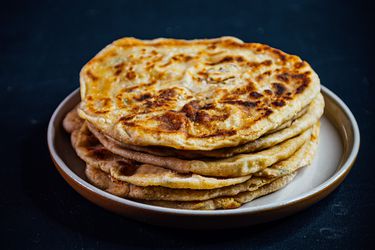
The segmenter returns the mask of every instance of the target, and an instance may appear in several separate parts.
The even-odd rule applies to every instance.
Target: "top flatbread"
[[[324,100],[322,95],[320,93],[306,109],[305,113],[295,119],[285,123],[274,132],[263,136],[254,141],[249,142],[235,147],[223,148],[210,151],[188,150],[178,150],[166,147],[145,147],[121,143],[107,136],[104,137],[109,142],[119,147],[160,156],[173,156],[181,158],[192,159],[207,157],[222,158],[230,157],[238,154],[259,151],[259,150],[271,147],[288,139],[298,135],[318,122],[324,110]],[[90,130],[95,131],[95,134],[102,135],[96,128],[90,125]]]
[[[144,146],[157,145],[189,150],[211,150],[219,148],[236,146],[258,138],[267,132],[276,128],[291,118],[314,99],[320,90],[320,80],[309,64],[299,58],[262,44],[246,43],[230,36],[217,39],[195,40],[188,41],[184,40],[162,39],[143,41],[132,38],[124,38],[116,41],[105,48],[83,67],[80,77],[82,102],[78,111],[80,116],[88,121],[105,134],[123,143]]]

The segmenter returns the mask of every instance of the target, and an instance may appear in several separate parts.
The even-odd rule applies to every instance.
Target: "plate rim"
[[[47,132],[47,141],[48,147],[52,160],[60,169],[62,171],[82,187],[103,197],[103,198],[111,200],[136,209],[142,209],[165,214],[199,216],[214,216],[245,215],[274,210],[282,209],[286,207],[295,205],[306,200],[312,199],[320,193],[333,186],[335,188],[342,181],[352,168],[358,154],[360,145],[360,131],[356,119],[346,104],[334,93],[326,87],[321,85],[322,92],[336,102],[350,121],[353,131],[353,144],[348,157],[339,170],[323,183],[306,192],[299,194],[295,198],[284,201],[279,201],[264,205],[255,206],[241,209],[215,210],[188,210],[162,207],[150,205],[134,201],[119,197],[106,192],[94,186],[77,175],[66,165],[59,155],[54,145],[54,137],[56,133],[54,123],[61,110],[72,97],[77,94],[80,88],[76,89],[72,92],[57,106],[50,119]]]

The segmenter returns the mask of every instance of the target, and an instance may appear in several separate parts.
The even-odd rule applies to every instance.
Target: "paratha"
[[[160,186],[172,188],[199,189],[210,189],[228,186],[244,182],[249,179],[250,179],[251,175],[231,178],[218,178],[202,176],[195,174],[188,173],[186,174],[181,174],[169,169],[164,168],[148,164],[144,164],[121,157],[110,152],[93,136],[84,123],[81,128],[72,132],[72,144],[78,156],[88,164],[101,169],[106,172],[110,173],[119,179],[138,186]]]
[[[255,173],[254,175],[258,177],[276,178],[286,174],[292,173],[302,166],[306,166],[311,164],[318,145],[318,139],[320,131],[320,122],[318,122],[313,126],[310,140],[300,149],[293,156],[288,159],[281,162],[275,163],[272,167],[266,168],[261,171]],[[301,157],[301,161],[297,164],[293,164],[292,160],[290,158],[297,157],[303,153],[303,157]]]
[[[189,150],[178,150],[170,147],[152,146],[140,146],[127,144],[119,142],[109,136],[102,134],[112,143],[114,143],[124,148],[160,156],[177,156],[175,157],[190,159],[206,157],[225,158],[234,155],[232,152],[242,152],[239,148],[243,148],[246,144],[233,147],[209,151]],[[289,127],[304,115],[304,120],[309,120],[301,127],[304,130],[311,126],[313,117],[317,116],[318,112],[315,108],[319,94],[318,97],[309,105],[296,114],[291,120],[285,122],[275,129],[268,132],[263,136],[256,140],[263,139],[268,135],[272,134],[267,141],[271,139],[274,144],[276,144],[274,137],[280,138],[280,142],[283,137],[278,136],[278,132]],[[70,133],[74,130],[78,129],[83,125],[84,120],[78,116],[77,107],[67,113],[63,121],[63,126],[66,131]],[[95,130],[95,133],[102,133],[93,126],[91,126],[90,130]],[[303,131],[295,132],[290,137],[297,135]],[[257,147],[264,148],[263,144],[257,143]],[[310,117],[310,120],[305,118]],[[313,114],[314,111],[315,116]]]
[[[223,37],[216,39],[194,40],[156,39],[143,41],[133,38],[124,38],[116,41],[106,47],[83,67],[80,74],[81,94],[81,102],[78,112],[81,117],[91,123],[103,133],[123,143],[142,146],[166,146],[178,149],[207,151],[220,148],[237,146],[256,139],[287,121],[311,102],[320,91],[320,80],[308,63],[299,58],[263,44],[253,43],[245,43],[233,37]]]
[[[253,191],[242,192],[232,197],[220,197],[202,201],[189,201],[185,202],[169,201],[148,201],[144,203],[165,207],[181,209],[196,210],[204,210],[227,209],[234,209],[239,207],[245,203],[247,203],[255,199],[268,194],[276,191],[284,187],[288,184],[293,180],[297,173],[295,171],[294,173],[281,177],[268,184],[257,189]]]
[[[224,158],[230,157],[237,154],[253,152],[273,146],[297,135],[309,128],[319,120],[324,110],[324,100],[322,95],[320,93],[305,110],[296,116],[294,120],[288,121],[279,127],[272,133],[267,134],[253,141],[235,147],[225,148],[210,151],[184,150],[177,150],[172,148],[162,147],[152,147],[132,145],[121,143],[108,136],[103,135],[108,143],[112,143],[122,148],[151,154],[161,156],[172,156],[180,158],[192,159],[205,157]],[[98,136],[100,132],[94,126],[90,126],[90,130]]]
[[[158,202],[162,201],[183,202],[188,202],[205,201],[221,197],[228,197],[235,196],[243,192],[252,192],[278,179],[276,178],[255,178],[244,183],[222,188],[207,190],[176,189],[174,189],[156,186],[148,187],[142,187],[117,180],[111,177],[103,171],[93,166],[87,165],[85,172],[89,182],[95,186],[111,194],[124,198],[135,199],[141,202],[150,201],[154,201]]]
[[[92,184],[110,193],[121,197],[146,200],[188,201],[201,201],[224,196],[234,196],[242,192],[253,191],[261,187],[270,183],[280,177],[291,174],[300,168],[305,166],[310,163],[316,150],[318,140],[319,126],[316,125],[310,141],[305,143],[296,153],[289,158],[261,171],[257,173],[246,182],[230,186],[208,190],[174,189],[154,186],[150,187],[141,187],[113,178],[109,173],[88,164],[86,170],[87,177]]]
[[[293,116],[291,120],[286,121],[276,128],[268,131],[263,135],[261,136],[269,135],[289,127],[295,120],[299,118],[306,113],[308,109],[311,104],[310,104],[306,107],[305,107]],[[200,151],[203,152],[208,152],[206,151]],[[233,148],[235,147],[231,147],[229,148]],[[213,149],[212,151],[214,151]]]
[[[79,130],[82,126],[84,122],[78,115],[77,111],[77,107],[76,107],[67,113],[63,121],[63,128],[64,128],[66,132],[71,133],[76,130]]]
[[[105,148],[115,154],[131,160],[135,161],[167,168],[171,169],[179,173],[193,173],[206,176],[225,177],[236,177],[249,175],[259,171],[281,160],[288,158],[302,146],[310,137],[311,133],[311,129],[308,129],[300,134],[279,144],[267,149],[253,153],[239,154],[228,158],[218,159],[200,159],[188,160],[175,157],[163,157],[127,149],[112,143],[102,134],[92,130],[91,131]]]

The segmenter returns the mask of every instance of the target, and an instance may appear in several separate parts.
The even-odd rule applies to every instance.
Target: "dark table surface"
[[[257,248],[344,248],[365,247],[374,242],[375,235],[372,230],[375,210],[374,133],[375,129],[374,116],[375,89],[374,84],[374,31],[371,21],[374,10],[370,4],[359,1],[238,1],[234,0],[226,1],[92,1],[12,1],[0,7],[0,73],[1,127],[3,142],[1,146],[1,196],[0,203],[1,225],[0,229],[1,249],[15,248],[82,249],[127,247],[132,248]],[[78,73],[83,64],[108,43],[123,36],[134,36],[140,38],[173,37],[178,38],[202,38],[217,37],[223,35],[234,35],[246,41],[262,42],[300,56],[311,64],[318,73],[322,83],[340,96],[352,110],[359,124],[362,137],[361,149],[356,163],[343,184],[327,198],[303,212],[275,222],[242,229],[204,232],[170,229],[144,224],[112,214],[88,202],[67,185],[55,169],[49,157],[46,142],[46,128],[51,114],[62,99],[79,86]]]

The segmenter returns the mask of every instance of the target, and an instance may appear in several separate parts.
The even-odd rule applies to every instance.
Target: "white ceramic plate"
[[[348,108],[336,95],[323,86],[322,91],[326,104],[325,112],[321,122],[321,131],[318,150],[312,165],[301,170],[293,181],[284,188],[276,192],[257,199],[237,209],[208,211],[196,211],[166,208],[148,205],[117,197],[103,191],[88,183],[84,174],[84,164],[78,157],[71,146],[69,135],[62,129],[62,121],[66,113],[70,111],[80,100],[78,89],[69,95],[58,107],[51,118],[48,129],[48,144],[51,156],[58,170],[67,182],[77,191],[86,198],[100,206],[112,211],[134,219],[150,223],[169,226],[188,228],[221,228],[245,226],[268,221],[284,217],[307,207],[325,197],[339,185],[348,173],[356,158],[359,148],[360,138],[358,126],[354,117]]]

